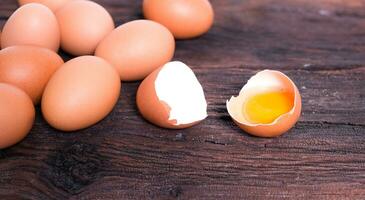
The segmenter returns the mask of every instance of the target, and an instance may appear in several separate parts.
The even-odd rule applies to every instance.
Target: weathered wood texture
[[[63,133],[50,128],[43,119],[38,109],[35,125],[28,137],[16,146],[0,151],[0,199],[196,199],[365,199],[365,1],[355,0],[280,0],[212,0],[216,14],[216,21],[213,29],[203,37],[188,41],[178,41],[175,59],[181,60],[193,67],[205,90],[209,106],[209,119],[190,129],[174,131],[157,128],[143,120],[136,110],[135,95],[139,83],[123,83],[121,98],[113,112],[104,120],[91,128],[73,133]],[[263,139],[250,136],[238,129],[230,119],[225,107],[225,101],[232,95],[236,95],[248,78],[258,71],[266,68],[279,69],[288,74],[297,84],[303,97],[303,114],[297,125],[287,134],[279,138]],[[99,0],[112,14],[117,24],[141,17],[140,1],[128,0]],[[0,26],[16,8],[15,0],[0,0]]]

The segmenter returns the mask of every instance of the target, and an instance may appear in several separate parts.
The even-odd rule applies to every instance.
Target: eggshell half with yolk
[[[297,88],[292,80],[284,74],[278,71],[270,70],[264,70],[252,77],[242,89],[237,97],[232,97],[226,104],[228,112],[236,124],[245,131],[250,134],[261,137],[275,137],[283,134],[293,127],[300,117],[301,111],[301,97]],[[259,123],[250,121],[249,116],[243,112],[243,108],[250,98],[260,94],[270,93],[276,91],[284,92],[291,96],[291,109],[287,112],[282,114],[273,121],[269,123]],[[269,99],[266,101],[273,101]]]

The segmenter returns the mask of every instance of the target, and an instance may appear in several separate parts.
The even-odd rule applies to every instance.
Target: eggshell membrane
[[[31,3],[23,6],[19,8],[13,13],[5,24],[3,30],[1,40],[1,47],[4,48],[11,46],[20,45],[32,45],[47,48],[53,51],[57,52],[59,48],[60,42],[60,32],[57,20],[55,16],[50,9],[45,6],[41,4],[35,3]]]
[[[143,0],[143,10],[144,16],[148,19],[153,20],[167,27],[173,34],[177,39],[187,39],[196,37],[201,35],[207,32],[211,27],[213,23],[214,19],[214,12],[212,6],[208,0]]]
[[[31,98],[34,104],[38,104],[40,101],[45,87],[48,81],[54,72],[64,63],[62,59],[59,55],[52,51],[48,49],[34,46],[11,46],[13,47],[8,47],[0,51],[0,82],[3,82],[15,85],[25,91]]]
[[[171,60],[174,54],[175,46],[174,38],[167,28],[155,22],[148,20],[136,20],[120,26],[110,33],[99,45],[96,50],[95,55],[105,59],[115,66],[119,73],[122,80],[127,81],[131,81],[140,80],[144,78],[153,71]]]
[[[159,99],[156,92],[155,83],[158,76],[164,65],[153,72],[143,80],[139,87],[137,91],[137,95],[136,100],[137,106],[142,116],[148,121],[156,125],[164,128],[175,129],[181,129],[190,127],[195,125],[199,123],[205,119],[195,121],[191,123],[185,124],[181,124],[177,125],[177,120],[169,120],[170,113],[171,109],[167,103]]]
[[[0,116],[0,149],[4,149],[13,145],[25,138],[31,129],[34,121],[35,115],[35,110],[33,104],[31,100],[25,92],[14,86],[4,83],[0,83],[0,109],[1,107]]]
[[[230,115],[236,124],[243,130],[250,134],[260,137],[274,137],[279,136],[286,132],[293,127],[300,117],[302,104],[301,103],[301,97],[299,91],[291,79],[284,74],[278,71],[270,70],[265,70],[258,73],[250,79],[247,83],[242,89],[238,97],[232,97],[227,103],[227,108]],[[280,89],[284,91],[288,91],[292,93],[294,97],[294,103],[293,107],[289,112],[284,114],[279,117],[273,122],[269,124],[254,124],[245,119],[242,113],[242,107],[246,99],[250,96],[261,92],[277,90]],[[271,80],[273,81],[266,81]]]
[[[56,16],[58,20],[60,26],[61,34],[61,45],[62,49],[69,53],[77,56],[82,55],[89,55],[93,54],[99,42],[115,28],[114,22],[111,16],[106,9],[98,4],[91,1],[77,0],[79,1],[73,1],[68,3],[56,12]]]
[[[56,11],[68,2],[72,1],[74,0],[18,0],[20,6],[30,3],[39,3],[44,5],[51,9],[54,13]]]
[[[47,85],[43,95],[42,104],[42,111],[45,118],[48,123],[55,128],[64,131],[74,131],[88,127],[100,121],[111,112],[119,97],[121,84],[117,71],[108,63],[104,60],[100,58],[92,56],[83,56],[71,60],[65,63],[52,77]]]

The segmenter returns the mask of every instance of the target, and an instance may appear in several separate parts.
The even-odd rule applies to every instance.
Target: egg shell
[[[30,3],[39,3],[44,5],[51,9],[54,13],[56,11],[68,2],[72,1],[74,0],[18,0],[19,5],[22,5],[20,6]]]
[[[93,54],[99,42],[115,28],[114,22],[111,16],[105,8],[94,2],[90,1],[79,0],[69,2],[56,12],[56,16],[60,26],[61,34],[61,45],[62,49],[69,53],[77,56],[82,55],[89,55]]]
[[[35,115],[35,110],[32,101],[26,93],[20,89],[14,86],[4,83],[0,83],[0,140],[0,149],[4,149],[13,145],[25,138],[31,129],[34,121]]]
[[[13,13],[5,24],[3,30],[1,40],[1,47],[4,48],[11,46],[20,45],[31,45],[43,47],[47,48],[56,52],[58,51],[60,43],[60,32],[57,20],[55,16],[51,10],[45,6],[41,4],[35,3],[31,3],[23,6],[19,8]]]
[[[278,71],[272,70],[265,70],[258,73],[250,79],[246,85],[242,89],[238,97],[232,97],[227,103],[227,108],[230,115],[234,121],[241,129],[250,134],[255,136],[262,137],[274,137],[279,136],[283,134],[292,128],[298,120],[300,116],[302,107],[301,98],[299,91],[293,81],[288,77],[284,74]],[[289,112],[284,114],[279,117],[273,122],[269,124],[254,124],[247,121],[243,121],[239,119],[235,116],[234,112],[243,107],[242,102],[240,102],[239,98],[244,99],[251,91],[256,92],[260,90],[265,88],[263,81],[259,82],[261,78],[266,79],[273,79],[276,85],[280,85],[281,89],[289,91],[294,95],[294,106]],[[250,88],[245,87],[251,82],[256,81],[258,85],[250,84]],[[238,104],[235,104],[236,100],[238,102]]]
[[[34,46],[12,46],[4,49],[0,51],[0,82],[12,84],[20,88],[26,92],[31,98],[34,104],[38,104],[40,101],[45,87],[48,81],[54,72],[64,63],[62,59],[59,55],[52,51],[48,49]]]
[[[110,33],[97,47],[95,55],[103,58],[108,61],[117,68],[118,71],[122,80],[127,81],[131,81],[140,80],[144,78],[153,71],[159,67],[170,61],[174,54],[175,46],[174,38],[167,28],[155,22],[148,20],[136,20],[120,26]]]
[[[136,101],[138,109],[144,118],[152,123],[164,128],[175,129],[181,129],[185,128],[190,127],[200,122],[200,121],[193,123],[189,124],[175,125],[176,121],[172,120],[169,120],[169,115],[171,108],[164,102],[159,100],[157,96],[155,88],[155,84],[154,84],[159,72],[162,67],[160,67],[143,80],[143,81],[139,87],[137,93]]]
[[[108,63],[104,60],[100,58],[92,56],[81,56],[73,59],[65,63],[52,77],[46,87],[43,95],[41,107],[43,115],[48,123],[55,128],[64,131],[74,131],[88,127],[100,121],[111,112],[119,97],[121,84],[117,71]]]
[[[195,125],[199,123],[204,119],[198,120],[194,122],[186,124],[181,124],[177,125],[175,120],[169,120],[171,108],[168,104],[160,99],[157,94],[155,86],[156,79],[161,71],[166,65],[164,65],[153,72],[143,80],[138,89],[136,99],[137,106],[142,116],[148,121],[156,125],[164,128],[175,129],[181,129],[190,127]]]
[[[213,23],[214,19],[214,12],[212,6],[208,0],[143,0],[143,10],[144,16],[148,19],[153,20],[167,27],[173,34],[177,39],[188,39],[192,38],[197,37],[207,32],[211,27]]]

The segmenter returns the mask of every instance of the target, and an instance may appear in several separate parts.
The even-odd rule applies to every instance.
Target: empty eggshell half
[[[47,7],[41,4],[35,3],[29,3],[19,8],[13,13],[5,24],[3,28],[1,39],[1,47],[4,48],[11,46],[20,45],[30,45],[44,47],[56,52],[59,48],[60,44],[60,32],[57,20],[53,12]]]
[[[182,62],[174,61],[175,62],[170,62],[157,69],[148,76],[144,80],[139,87],[137,93],[137,105],[140,112],[144,118],[152,123],[161,127],[173,129],[178,129],[190,127],[198,123],[207,117],[207,104],[203,89],[192,70]]]
[[[232,97],[226,104],[229,114],[237,125],[246,132],[255,136],[262,137],[275,137],[283,134],[293,127],[300,117],[301,109],[301,97],[297,88],[292,80],[284,74],[278,71],[270,70],[264,70],[251,77],[245,86],[241,90],[237,97]],[[244,108],[253,97],[263,94],[273,94],[275,92],[285,93],[288,97],[287,104],[288,108],[288,112],[283,113],[276,118],[272,122],[264,123],[259,123],[251,120],[247,113],[245,113]],[[268,99],[257,99],[260,101],[270,102],[275,101],[275,95],[271,95],[271,99],[267,95]],[[270,112],[270,110],[262,110],[262,113],[255,113],[258,115],[263,115],[267,114],[266,111]],[[258,102],[254,102],[255,106],[263,106]],[[278,105],[282,104],[286,102],[278,102]],[[266,120],[267,116],[260,116]],[[259,109],[265,109],[267,108],[259,107]]]
[[[44,5],[51,9],[54,12],[58,10],[60,8],[65,4],[70,1],[73,1],[71,0],[18,0],[19,4],[19,5],[23,6],[22,5],[30,3],[39,3]]]

